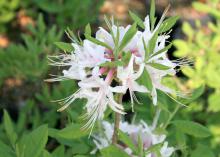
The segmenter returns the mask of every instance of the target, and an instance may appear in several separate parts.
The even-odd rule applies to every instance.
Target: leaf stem
[[[153,120],[152,127],[154,130],[157,126],[157,125],[159,118],[161,110],[162,109],[158,108],[157,107],[156,114]]]
[[[121,116],[120,113],[115,112],[115,116],[114,129],[112,140],[112,144],[115,145],[117,144],[118,140],[118,133]],[[118,103],[121,104],[122,102],[123,94],[118,94]]]
[[[167,121],[163,127],[164,129],[168,126],[170,122],[173,118],[181,106],[178,104],[177,105],[174,110],[169,117]]]

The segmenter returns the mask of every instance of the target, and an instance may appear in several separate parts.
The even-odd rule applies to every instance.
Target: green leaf
[[[195,33],[192,27],[188,22],[184,22],[182,28],[182,29],[184,33],[185,34],[186,34],[189,39],[192,40],[194,36]],[[187,48],[184,49],[188,49],[188,44],[187,46],[186,44]],[[182,49],[182,48],[183,47],[179,48]],[[181,40],[180,41],[181,43]]]
[[[137,25],[135,22],[128,30],[125,34],[120,44],[118,52],[119,51],[121,51],[130,41],[134,36],[136,34],[137,30]]]
[[[78,139],[87,135],[89,134],[87,133],[89,132],[85,131],[82,130],[80,125],[78,124],[71,124],[65,128],[61,130],[53,129],[49,129],[49,136],[56,138],[72,139]]]
[[[149,56],[154,53],[154,50],[157,42],[158,36],[158,32],[157,30],[151,39],[150,39],[148,44],[147,47],[147,54],[149,54]],[[145,61],[147,61],[146,59]]]
[[[195,89],[192,93],[190,97],[188,97],[185,99],[183,98],[178,100],[180,101],[184,104],[188,104],[192,102],[197,99],[204,93],[205,87],[204,85],[201,86]]]
[[[4,123],[4,128],[9,139],[12,146],[14,147],[17,139],[17,135],[15,131],[14,130],[13,123],[7,111],[5,109],[4,112],[4,118],[3,125]]]
[[[200,2],[194,2],[193,5],[194,8],[199,11],[212,14],[214,16],[217,18],[220,18],[220,13],[218,9],[216,9],[213,7],[206,4],[204,4]]]
[[[206,13],[210,12],[212,8],[209,6],[203,3],[199,2],[194,2],[193,4],[193,8],[194,8],[199,11],[206,12]]]
[[[91,36],[91,28],[90,24],[87,24],[85,28],[85,34]]]
[[[43,150],[41,157],[53,157],[47,150]]]
[[[37,25],[39,27],[39,31],[42,33],[46,31],[46,26],[44,22],[43,15],[41,14],[38,16]]]
[[[220,92],[216,92],[214,93],[209,95],[208,102],[209,103],[208,110],[213,112],[217,112],[220,111],[220,104],[219,106],[220,102],[220,97],[219,99],[220,95]]]
[[[146,154],[158,152],[158,150],[160,150],[163,144],[164,143],[157,143],[159,144],[155,144],[149,147],[145,152]]]
[[[112,48],[110,46],[103,42],[98,40],[95,38],[94,38],[91,36],[87,34],[85,34],[86,39],[87,39],[94,43],[102,46],[108,48],[106,49],[112,50]]]
[[[160,50],[155,53],[154,52],[151,56],[151,58],[160,54],[166,51],[172,47],[172,43],[169,44],[169,45]]]
[[[151,0],[150,3],[151,1],[150,12],[150,18],[151,26],[151,30],[155,29],[154,28],[155,20],[155,0]]]
[[[171,67],[163,65],[164,64],[154,63],[148,63],[146,64],[152,66],[152,67],[157,69],[160,70],[167,70],[171,68]]]
[[[138,151],[136,147],[131,139],[128,135],[123,132],[119,130],[119,137],[120,141],[121,141],[127,146],[134,152],[138,153]]]
[[[76,35],[72,32],[74,31],[70,30],[71,29],[67,27],[65,31],[65,32],[70,39],[74,42],[79,43],[77,44],[82,45],[83,44],[81,39],[76,37]]]
[[[175,138],[177,143],[179,147],[185,147],[186,145],[186,135],[179,130],[175,129],[174,131],[175,133]]]
[[[16,157],[16,155],[10,147],[2,142],[1,140],[0,142],[0,155],[3,157]]]
[[[145,29],[145,27],[144,23],[140,17],[139,17],[134,13],[130,11],[129,12],[129,13],[131,17],[137,24],[139,26],[143,29]]]
[[[44,148],[46,145],[48,138],[48,129],[47,125],[42,125],[30,133],[24,136],[18,143],[19,148],[19,152],[21,152],[21,154],[24,154],[24,157],[40,157],[41,153],[43,153]]]
[[[139,84],[144,85],[149,91],[153,91],[152,90],[153,87],[151,78],[147,70],[145,68],[141,76],[142,77],[139,77],[137,81],[138,81]]]
[[[107,26],[110,31],[110,33],[114,41],[115,45],[115,47],[117,47],[119,39],[119,29],[117,25],[117,32],[116,37],[112,29],[112,25],[110,21],[106,15],[104,15],[104,20]]]
[[[159,33],[162,33],[170,30],[175,24],[179,18],[179,16],[174,16],[172,17],[171,17],[165,20],[161,25],[159,31]]]
[[[192,152],[190,157],[215,157],[215,155],[208,146],[203,145],[199,144],[196,149]]]
[[[75,49],[74,48],[70,43],[60,42],[55,42],[54,44],[59,48],[64,51],[67,52],[71,52]]]
[[[57,147],[56,148],[52,153],[52,156],[55,157],[61,157],[65,156],[65,149],[63,145],[61,145]]]
[[[124,151],[124,150],[112,145],[110,146],[105,148],[101,150],[101,153],[102,157],[129,157],[129,155],[125,152]]]
[[[106,62],[101,64],[100,66],[103,67],[108,67],[112,68],[113,67],[123,66],[126,64],[122,61],[113,61],[111,62]]]
[[[86,143],[82,141],[83,142],[76,142],[73,144],[72,145],[72,152],[74,152],[74,154],[86,154],[90,153],[91,149]]]
[[[176,127],[179,130],[184,133],[195,137],[202,138],[203,138],[211,136],[211,134],[209,130],[205,127],[198,123],[190,121],[178,120],[172,122]]]
[[[106,15],[104,15],[104,20],[109,30],[112,32],[112,26],[110,21]]]
[[[145,54],[145,60],[146,62],[149,58],[149,54],[150,56],[148,49],[146,45],[146,43],[144,39],[144,38],[143,36],[142,41],[144,46]]]
[[[129,62],[132,54],[133,53],[128,52],[124,53],[123,54],[122,59],[122,63],[123,61],[126,66]]]

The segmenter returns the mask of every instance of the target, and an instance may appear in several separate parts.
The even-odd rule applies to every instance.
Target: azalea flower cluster
[[[141,139],[142,141],[143,147],[143,151],[147,152],[146,153],[145,157],[154,157],[158,156],[165,157],[170,157],[173,153],[176,150],[172,147],[168,147],[168,142],[164,140],[166,139],[166,135],[161,134],[159,135],[154,133],[154,129],[156,129],[152,126],[148,126],[144,121],[141,121],[138,125],[134,124],[129,124],[126,122],[120,122],[119,129],[124,133],[130,137],[134,145],[134,147],[138,147],[139,140]],[[98,150],[100,150],[107,147],[111,144],[111,140],[113,135],[114,129],[114,125],[106,121],[102,121],[102,125],[104,132],[99,134],[93,135],[94,140],[93,140],[97,148],[90,153],[94,153]],[[119,145],[119,147],[132,157],[137,157],[131,149],[132,148],[127,147],[124,145]],[[159,149],[155,152],[149,151],[154,145],[158,145]]]
[[[165,16],[164,14],[154,29],[150,25],[150,20],[148,15],[143,22],[144,27],[144,31],[137,30],[136,24],[130,25],[126,27],[115,25],[113,19],[111,22],[107,22],[110,32],[101,27],[99,29],[96,33],[95,38],[91,37],[88,32],[91,32],[90,28],[87,28],[87,34],[84,34],[87,38],[80,43],[76,42],[71,43],[74,49],[70,54],[65,54],[54,57],[58,60],[51,60],[52,65],[69,67],[63,71],[63,75],[49,80],[52,81],[60,81],[69,79],[78,81],[79,90],[68,97],[59,101],[63,105],[58,111],[62,111],[79,98],[84,98],[88,100],[85,106],[87,112],[85,116],[88,120],[84,127],[87,128],[92,128],[97,120],[101,120],[107,107],[110,107],[113,111],[121,114],[125,114],[123,105],[115,100],[115,94],[124,94],[128,91],[130,94],[132,109],[133,109],[134,100],[138,102],[134,92],[149,93],[152,97],[154,105],[157,105],[157,89],[169,94],[174,93],[178,94],[178,93],[162,84],[161,81],[166,75],[175,75],[175,68],[183,64],[181,61],[177,61],[173,62],[168,59],[166,52],[167,52],[166,41],[170,36],[167,34],[159,34],[163,20]]]

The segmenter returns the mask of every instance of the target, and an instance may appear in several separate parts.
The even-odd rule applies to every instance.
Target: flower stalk
[[[112,138],[112,144],[115,145],[117,144],[118,138],[118,133],[120,122],[121,117],[120,113],[116,112],[115,113],[115,119],[114,126],[114,130]],[[118,103],[121,104],[122,102],[123,94],[118,94]]]

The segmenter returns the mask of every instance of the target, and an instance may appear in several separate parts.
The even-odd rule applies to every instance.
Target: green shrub
[[[175,57],[186,57],[186,56],[194,61],[194,66],[183,68],[183,74],[188,77],[186,84],[186,88],[190,89],[201,86],[201,85],[205,85],[205,90],[202,97],[196,101],[190,104],[188,111],[184,116],[188,118],[194,119],[208,125],[213,134],[213,137],[208,143],[219,152],[220,148],[219,146],[220,142],[219,138],[220,138],[219,130],[220,128],[220,120],[216,120],[220,118],[220,61],[220,48],[219,44],[220,40],[220,12],[217,8],[218,1],[214,2],[209,5],[202,4],[197,2],[193,3],[194,8],[198,10],[203,12],[208,13],[214,17],[216,22],[210,22],[204,26],[200,25],[200,21],[196,21],[196,28],[192,28],[192,26],[188,23],[183,23],[183,31],[188,39],[184,40],[175,40],[174,43],[177,49],[175,52]],[[208,30],[208,33],[204,31],[204,29]]]

